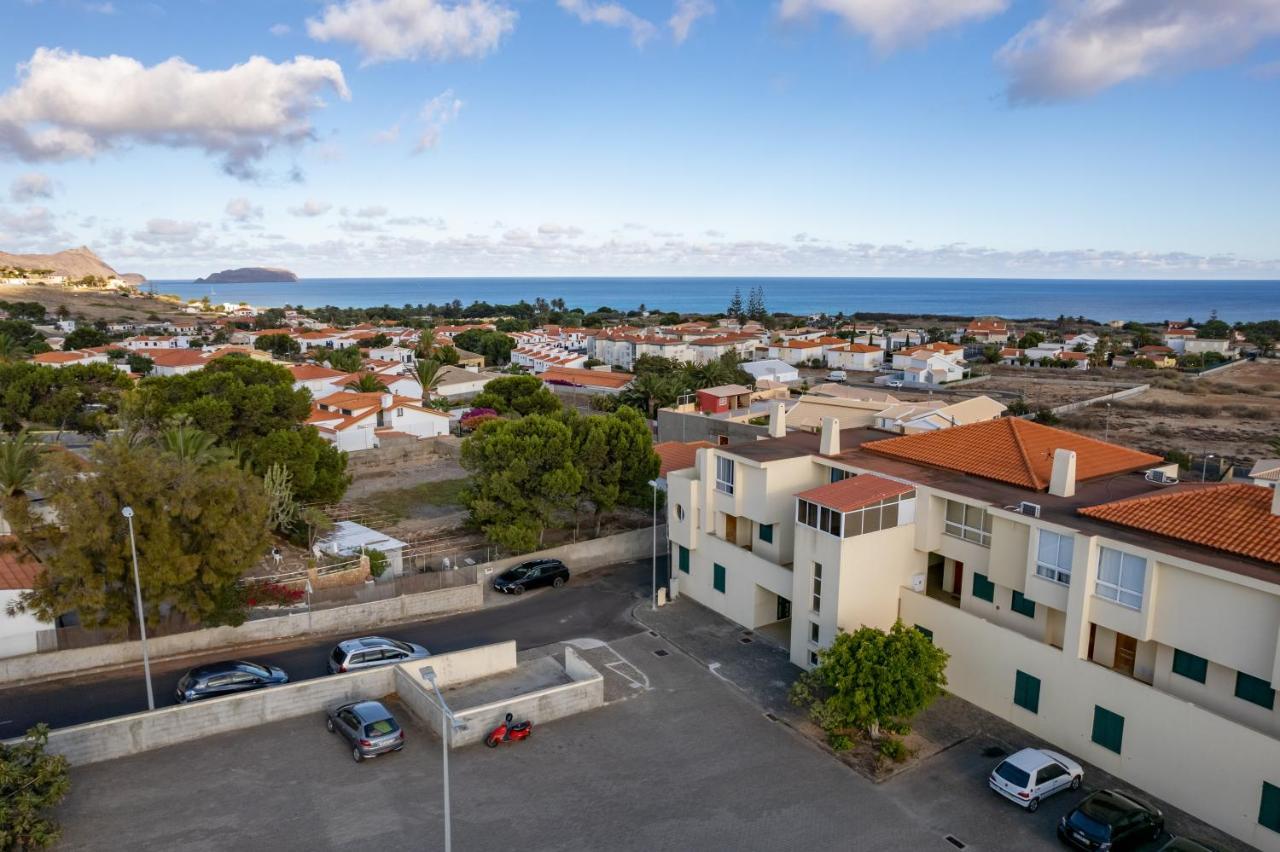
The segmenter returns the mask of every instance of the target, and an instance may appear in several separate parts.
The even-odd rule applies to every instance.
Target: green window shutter
[[[725,568],[719,564],[713,564],[713,589],[724,594],[726,585]]]
[[[1267,782],[1263,782],[1259,818],[1259,823],[1275,832],[1280,833],[1280,787]]]
[[[931,643],[933,642],[934,633],[932,630],[917,624],[913,626],[919,632]]]
[[[1038,713],[1038,709],[1041,680],[1022,671],[1018,670],[1015,675],[1014,704],[1034,713]]]
[[[1012,600],[1011,609],[1016,612],[1030,618],[1035,618],[1035,603],[1025,597],[1022,593],[1015,590],[1012,594]]]
[[[1172,672],[1203,684],[1207,677],[1207,660],[1203,658],[1175,648],[1172,666]]]
[[[1092,741],[1120,755],[1122,746],[1124,723],[1123,717],[1100,706],[1095,706],[1095,712],[1092,733]]]
[[[991,583],[986,575],[975,572],[972,576],[972,596],[990,602],[994,601],[995,585]]]
[[[689,550],[683,546],[679,546],[679,570],[685,573],[689,573],[690,569]]]
[[[762,542],[769,543],[773,542],[773,524],[763,524],[759,526],[759,537]]]
[[[1236,697],[1249,701],[1270,710],[1274,708],[1275,691],[1269,682],[1242,672],[1237,672],[1235,692]]]

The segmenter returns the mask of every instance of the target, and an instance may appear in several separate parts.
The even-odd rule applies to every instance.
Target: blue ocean
[[[1227,322],[1280,318],[1280,280],[1107,280],[939,278],[689,277],[494,277],[432,278],[311,278],[292,283],[198,284],[189,281],[159,280],[151,282],[156,292],[191,298],[209,297],[216,302],[245,302],[257,306],[352,307],[482,301],[498,304],[560,298],[570,307],[632,309],[690,312],[722,312],[737,288],[745,298],[753,287],[763,288],[767,310],[800,314],[873,312],[950,315],[995,315],[1011,318],[1079,316],[1102,322],[1116,319],[1150,321],[1206,319],[1212,311]]]

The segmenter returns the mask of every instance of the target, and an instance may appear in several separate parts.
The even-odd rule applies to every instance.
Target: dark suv
[[[188,671],[178,682],[175,693],[176,702],[183,703],[208,698],[219,697],[289,682],[287,674],[280,668],[242,661],[226,661],[199,666]]]
[[[493,587],[496,591],[518,595],[529,589],[548,585],[558,588],[562,586],[569,580],[570,574],[564,563],[556,559],[541,559],[524,562],[504,572],[494,580]]]
[[[1110,790],[1100,790],[1088,796],[1070,813],[1060,820],[1057,831],[1059,838],[1070,846],[1087,850],[1120,850],[1135,849],[1148,841],[1158,839],[1164,828],[1164,817],[1158,809],[1130,795]]]

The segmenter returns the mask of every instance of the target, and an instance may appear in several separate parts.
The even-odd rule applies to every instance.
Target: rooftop
[[[28,590],[34,588],[35,580],[39,573],[43,570],[43,566],[22,547],[14,536],[0,536],[0,590]]]
[[[914,485],[884,478],[873,474],[861,474],[799,493],[796,497],[821,505],[839,512],[848,512],[884,499],[909,492],[914,490]]]
[[[751,393],[750,389],[741,385],[733,384],[701,389],[699,393],[705,394],[716,397],[724,397],[737,396]]]
[[[714,445],[706,441],[681,442],[676,440],[654,444],[654,451],[659,456],[661,463],[659,476],[664,478],[672,471],[694,467],[696,460],[697,449],[714,447]]]
[[[629,373],[557,366],[548,369],[538,376],[545,382],[568,384],[613,389],[621,388],[629,383],[635,376]]]

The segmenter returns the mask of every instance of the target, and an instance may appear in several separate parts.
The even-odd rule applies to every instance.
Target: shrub
[[[372,577],[376,579],[382,576],[385,572],[388,566],[389,561],[387,555],[382,551],[371,548],[365,548],[362,552],[369,560],[370,573]]]
[[[288,606],[300,602],[305,596],[305,590],[278,583],[258,583],[247,587],[245,591],[245,603],[247,607],[268,606]]]
[[[906,760],[912,754],[903,741],[892,738],[885,738],[878,743],[877,748],[878,753],[896,763],[900,763]]]
[[[828,735],[828,743],[832,749],[838,752],[850,750],[853,745],[853,740],[846,734],[833,732]]]

